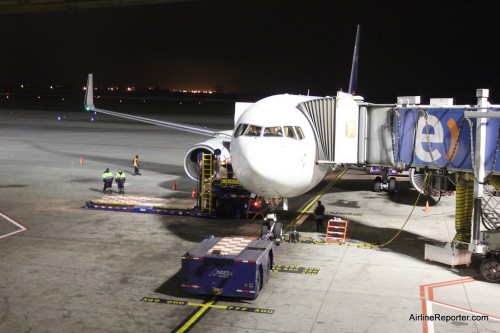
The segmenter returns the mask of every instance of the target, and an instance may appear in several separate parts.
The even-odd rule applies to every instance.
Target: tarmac
[[[361,170],[351,169],[340,178],[337,172],[314,190],[290,201],[290,211],[279,215],[288,232],[295,224],[302,243],[283,242],[275,251],[275,261],[284,271],[273,273],[256,300],[244,300],[219,297],[199,297],[182,293],[180,285],[181,256],[208,235],[223,236],[259,236],[261,220],[201,218],[101,211],[84,208],[85,201],[100,197],[102,193],[101,173],[108,167],[114,173],[121,167],[126,173],[125,195],[146,196],[164,198],[190,198],[195,183],[185,175],[182,163],[185,151],[205,137],[103,116],[91,123],[89,113],[62,113],[43,111],[0,110],[0,332],[292,332],[500,332],[500,285],[480,281],[476,257],[469,267],[460,264],[454,267],[424,260],[424,244],[444,244],[454,238],[455,196],[444,197],[426,211],[424,198],[414,207],[417,195],[406,178],[400,176],[397,195],[372,192],[374,177]],[[315,233],[315,221],[309,213],[320,196],[329,217],[338,216],[350,222],[346,243],[324,243],[324,233]],[[137,153],[142,161],[141,176],[133,176],[132,159]],[[196,124],[203,124],[203,117],[182,115],[173,118]],[[212,123],[230,124],[232,119],[207,116]]]

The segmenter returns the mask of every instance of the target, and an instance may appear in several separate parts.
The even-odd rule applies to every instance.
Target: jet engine
[[[418,171],[414,168],[410,168],[409,173],[409,179],[412,186],[418,191],[423,194],[427,195],[438,196],[443,193],[455,190],[455,186],[454,182],[455,176],[454,174],[448,171],[442,170],[429,170],[428,173],[429,173],[427,181],[425,179],[425,171]]]
[[[186,173],[191,179],[196,180],[198,179],[199,169],[199,165],[198,160],[200,153],[209,153],[214,154],[216,149],[220,149],[221,153],[220,155],[222,161],[229,161],[231,157],[230,152],[230,140],[225,140],[219,137],[215,137],[215,138],[199,143],[194,146],[188,150],[185,156],[184,161],[184,168]]]

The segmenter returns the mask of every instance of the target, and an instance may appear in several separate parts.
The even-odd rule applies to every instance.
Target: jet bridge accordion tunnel
[[[481,107],[479,101],[477,107],[453,105],[452,99],[436,99],[428,105],[421,105],[419,97],[415,98],[399,99],[399,104],[373,104],[364,102],[358,97],[340,92],[336,97],[321,98],[301,103],[296,107],[303,112],[313,127],[317,143],[317,164],[334,164],[342,163],[395,168],[399,170],[410,169],[410,178],[413,184],[419,191],[429,194],[460,188],[459,192],[469,193],[460,197],[467,201],[473,200],[468,182],[480,181],[500,190],[500,164],[498,160],[500,141],[500,106]],[[465,116],[466,111],[485,111],[494,115],[481,122],[478,118]],[[466,209],[467,216],[461,217],[457,224],[457,229],[463,230],[470,229],[468,225],[463,225],[464,220],[470,221],[471,209]],[[477,144],[477,135],[478,121],[482,127],[481,144]],[[423,184],[424,172],[429,172],[431,176],[428,184]],[[469,207],[469,201],[456,204]],[[484,169],[482,175],[478,169]]]

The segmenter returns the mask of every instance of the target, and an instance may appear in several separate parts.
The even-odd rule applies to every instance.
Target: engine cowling
[[[198,155],[201,153],[209,153],[214,154],[216,149],[220,149],[221,153],[221,160],[229,161],[231,157],[229,149],[230,149],[230,140],[225,140],[219,137],[215,138],[211,139],[197,144],[188,150],[184,158],[184,168],[186,173],[191,179],[196,180],[198,179],[199,170]]]
[[[428,176],[427,184],[425,184],[425,173],[422,171],[418,171],[414,168],[410,168],[409,173],[409,177],[411,185],[418,191],[423,194],[437,196],[441,193],[455,190],[454,179],[454,174],[450,172],[441,170],[432,170],[428,171],[429,175]]]

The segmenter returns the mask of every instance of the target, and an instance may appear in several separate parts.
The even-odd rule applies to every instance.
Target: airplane
[[[184,157],[184,168],[187,175],[195,181],[198,175],[198,156],[200,152],[213,154],[218,148],[226,160],[231,162],[235,176],[245,189],[265,199],[274,214],[277,205],[283,202],[283,207],[287,210],[287,199],[301,195],[313,188],[340,163],[356,163],[356,156],[351,156],[357,144],[357,140],[358,104],[354,91],[356,87],[360,27],[357,28],[349,88],[348,92],[339,92],[333,97],[320,97],[284,94],[271,96],[253,103],[237,103],[235,111],[235,125],[233,131],[220,131],[168,121],[163,121],[106,110],[95,107],[93,92],[93,74],[88,74],[85,103],[86,110],[212,137],[190,148]],[[330,140],[340,142],[339,147],[329,147]]]

